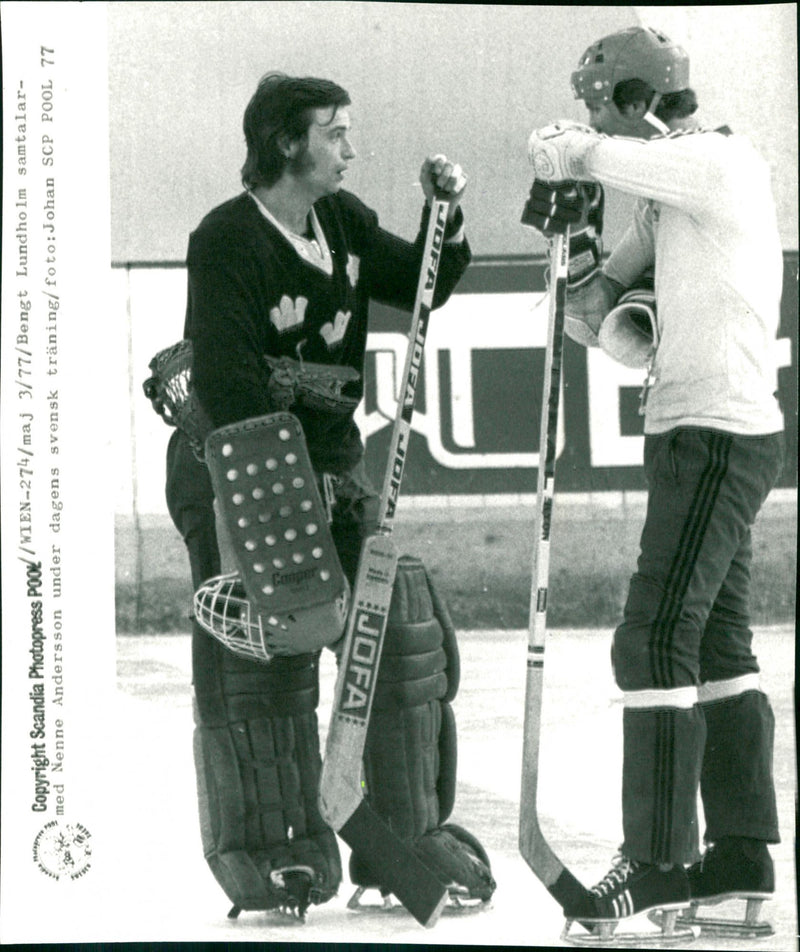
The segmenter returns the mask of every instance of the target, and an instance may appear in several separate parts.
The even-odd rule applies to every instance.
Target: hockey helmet
[[[651,28],[631,27],[598,40],[588,48],[579,61],[578,69],[572,73],[571,82],[575,98],[593,102],[608,102],[612,97],[616,83],[630,79],[638,79],[648,84],[659,94],[673,93],[686,89],[689,83],[689,57],[682,47],[672,41],[662,33]]]

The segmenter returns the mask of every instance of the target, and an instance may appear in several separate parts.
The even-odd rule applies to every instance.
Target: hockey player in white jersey
[[[756,921],[758,905],[774,892],[774,874],[768,844],[780,841],[772,769],[774,716],[762,689],[749,625],[751,525],[782,469],[784,421],[778,404],[775,348],[782,281],[782,259],[768,165],[746,138],[727,128],[705,128],[696,116],[697,99],[689,84],[689,59],[682,48],[657,31],[635,27],[600,39],[587,49],[572,77],[573,92],[588,107],[588,126],[562,120],[532,133],[527,146],[536,177],[522,220],[549,236],[570,228],[570,263],[565,332],[584,346],[598,346],[628,366],[643,367],[644,463],[649,496],[638,561],[630,582],[623,619],[614,633],[612,655],[615,680],[624,693],[622,804],[623,842],[612,869],[591,891],[594,914],[566,909],[567,918],[612,923],[640,912],[690,907],[687,915],[702,927],[745,936],[770,932],[767,923]],[[605,262],[602,254],[603,186],[638,196],[631,223]],[[733,897],[749,900],[745,920],[724,923],[697,915],[697,907]],[[705,814],[704,853],[700,856],[697,805],[698,784]]]

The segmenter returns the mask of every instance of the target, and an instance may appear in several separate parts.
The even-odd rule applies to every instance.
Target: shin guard
[[[308,905],[326,902],[336,893],[341,880],[341,862],[335,835],[318,814],[317,798],[321,761],[316,710],[319,698],[317,653],[274,659],[267,665],[233,655],[195,623],[193,631],[193,663],[196,724],[194,746],[202,843],[207,863],[232,904],[231,917],[243,910],[280,909],[302,917]]]
[[[444,602],[436,594],[422,561],[405,555],[399,561],[364,755],[364,777],[368,802],[399,837],[412,843],[416,852],[450,889],[452,898],[488,901],[494,890],[488,857],[477,839],[461,827],[445,823],[455,805],[457,742],[455,718],[450,704],[457,692],[460,670],[455,632]],[[355,851],[350,860],[350,879],[356,886],[381,888],[381,884],[372,882]]]

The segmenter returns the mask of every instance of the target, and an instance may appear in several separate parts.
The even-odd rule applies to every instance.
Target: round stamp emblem
[[[35,838],[33,848],[33,857],[39,868],[43,873],[57,880],[64,879],[76,879],[84,875],[91,867],[92,846],[90,832],[80,823],[62,823],[55,820],[46,824]]]

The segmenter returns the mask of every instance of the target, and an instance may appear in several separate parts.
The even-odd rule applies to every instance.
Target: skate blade
[[[285,905],[262,911],[269,920],[270,926],[276,926],[290,928],[306,925],[306,915],[305,911],[301,912],[298,907]],[[237,920],[242,912],[241,908],[234,905],[226,916],[230,920]]]
[[[380,916],[393,915],[406,912],[405,908],[391,893],[384,895],[375,887],[359,886],[347,904],[347,908],[360,914]],[[454,917],[476,914],[491,908],[491,901],[470,898],[468,892],[460,887],[454,885],[449,888],[447,899],[441,913],[443,916]]]
[[[455,883],[451,883],[448,887],[448,894],[446,903],[442,911],[442,916],[457,917],[481,913],[491,908],[491,900],[487,900],[471,897],[467,889]]]
[[[361,915],[376,915],[383,916],[388,915],[409,914],[403,905],[390,893],[384,895],[375,887],[358,886],[347,904],[347,909],[356,912]]]
[[[759,919],[762,903],[772,898],[772,894],[737,893],[733,892],[699,902],[692,902],[691,906],[680,915],[678,920],[679,924],[697,928],[702,935],[729,938],[760,938],[774,935],[774,930],[771,924]],[[743,900],[747,903],[744,919],[738,919],[698,915],[699,907],[717,905],[734,900]],[[650,914],[651,921],[658,925],[660,920],[660,910]]]
[[[561,937],[565,941],[575,945],[590,947],[611,948],[619,947],[646,948],[651,946],[661,948],[693,942],[698,937],[698,930],[688,924],[680,923],[679,913],[685,906],[678,908],[655,910],[648,915],[650,921],[659,926],[659,930],[616,932],[618,925],[627,919],[567,919]],[[589,932],[584,933],[570,933],[571,926],[576,922]],[[651,917],[656,913],[660,916],[658,922]]]

